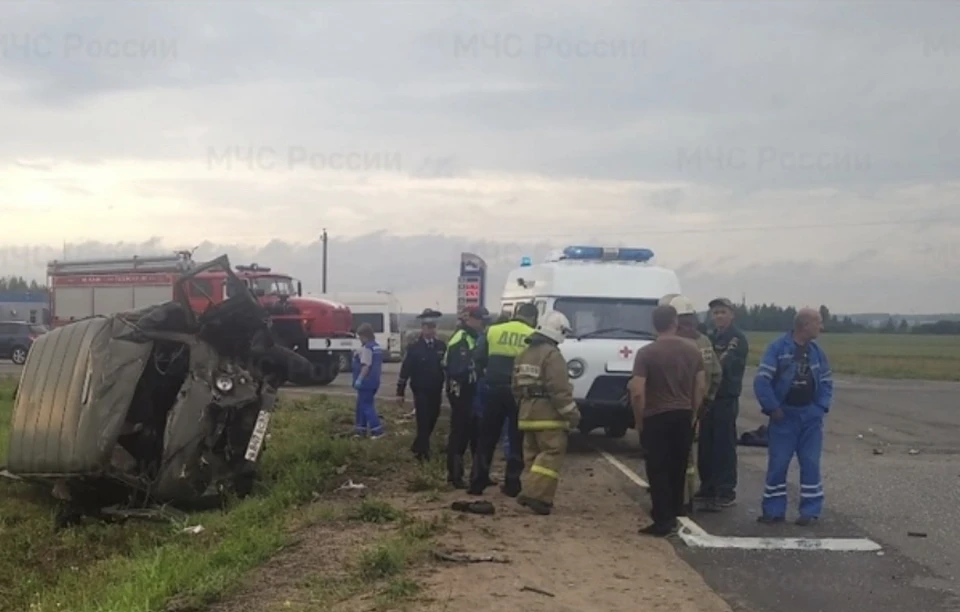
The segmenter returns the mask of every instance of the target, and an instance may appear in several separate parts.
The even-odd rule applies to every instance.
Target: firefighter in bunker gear
[[[528,346],[515,360],[512,382],[513,393],[519,406],[518,428],[523,434],[522,451],[526,466],[522,481],[522,492],[517,498],[518,503],[541,515],[551,514],[559,479],[559,474],[567,448],[569,430],[578,426],[581,416],[573,397],[573,389],[568,376],[566,362],[557,346],[571,330],[568,318],[558,311],[552,311],[545,315],[527,340]]]
[[[693,500],[698,487],[698,476],[697,472],[698,452],[697,442],[701,422],[707,412],[707,408],[716,395],[722,381],[722,367],[709,338],[699,332],[697,313],[691,300],[680,294],[668,294],[659,301],[660,306],[670,305],[678,312],[678,326],[677,335],[694,341],[702,353],[708,384],[703,405],[693,415],[693,443],[689,454],[684,495],[684,502],[687,512],[693,512]]]
[[[454,334],[450,338],[443,359],[447,396],[451,406],[450,427],[447,446],[447,480],[454,487],[460,489],[468,488],[464,480],[464,457],[473,435],[473,400],[476,392],[477,376],[473,355],[477,339],[489,314],[484,307],[476,307],[468,310]]]
[[[361,348],[354,353],[352,365],[352,374],[353,386],[357,391],[354,434],[358,437],[364,436],[369,432],[372,439],[380,438],[385,432],[376,409],[375,397],[379,389],[383,357],[381,348],[376,341],[372,327],[368,324],[363,324],[357,329],[357,334],[362,343]]]
[[[479,340],[475,352],[475,361],[480,374],[487,384],[487,397],[484,405],[478,441],[478,452],[472,466],[470,494],[481,495],[490,481],[489,475],[494,452],[505,425],[508,429],[512,455],[505,447],[504,455],[508,458],[502,493],[514,498],[520,493],[520,478],[523,468],[522,453],[517,426],[518,410],[512,390],[512,377],[515,358],[526,346],[526,340],[533,331],[538,312],[534,303],[524,303],[519,306],[516,316],[511,320],[490,326]]]
[[[808,525],[817,521],[822,511],[824,495],[820,469],[824,417],[829,411],[832,400],[833,386],[831,370],[825,353],[815,341],[823,324],[818,310],[805,308],[798,311],[794,323],[794,329],[771,342],[763,355],[754,378],[754,391],[763,413],[771,418],[768,428],[768,463],[760,523],[777,523],[784,520],[787,506],[787,473],[793,454],[797,454],[800,470],[800,496],[798,525]]]

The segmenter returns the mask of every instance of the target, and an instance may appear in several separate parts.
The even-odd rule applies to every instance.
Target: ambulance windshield
[[[595,298],[565,297],[556,299],[553,308],[567,316],[573,329],[573,336],[593,335],[594,337],[619,338],[635,338],[639,335],[653,335],[652,313],[658,304],[658,300],[648,300],[617,298]]]

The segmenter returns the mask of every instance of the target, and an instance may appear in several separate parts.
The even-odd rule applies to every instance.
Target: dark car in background
[[[41,325],[15,321],[0,322],[0,358],[12,360],[16,365],[23,365],[26,361],[27,355],[35,339],[49,330]]]

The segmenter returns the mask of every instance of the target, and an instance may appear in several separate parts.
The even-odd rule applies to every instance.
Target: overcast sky
[[[687,292],[701,303],[717,294],[798,305],[827,303],[833,311],[960,311],[960,5],[946,2],[609,2],[385,1],[57,2],[4,2],[0,77],[0,212],[7,229],[0,238],[2,271],[41,277],[45,257],[59,255],[65,240],[72,256],[197,246],[283,268],[319,288],[318,233],[326,226],[331,234],[331,287],[344,290],[393,289],[409,310],[454,304],[459,251],[472,250],[490,261],[494,286],[523,254],[542,255],[548,247],[583,242],[651,247],[660,264],[677,268]]]

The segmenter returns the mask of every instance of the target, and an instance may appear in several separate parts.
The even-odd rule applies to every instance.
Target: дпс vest
[[[513,320],[490,326],[477,348],[477,363],[485,372],[485,378],[490,386],[510,386],[516,357],[528,347],[526,340],[534,330],[531,326],[521,320]]]

